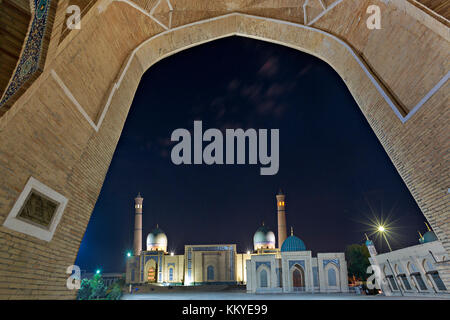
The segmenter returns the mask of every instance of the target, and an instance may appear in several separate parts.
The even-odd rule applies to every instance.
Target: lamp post
[[[392,251],[392,249],[388,240],[385,234],[386,230],[387,229],[383,226],[381,225],[379,226],[378,226],[377,230],[385,240],[388,246],[390,251]]]

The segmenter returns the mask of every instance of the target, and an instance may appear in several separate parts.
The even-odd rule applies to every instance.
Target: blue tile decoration
[[[280,287],[281,287],[281,283],[282,279],[281,281],[282,269],[280,268],[276,268],[277,282],[277,286]]]
[[[339,269],[340,265],[339,259],[324,259],[323,261],[323,265],[324,269],[325,267],[328,263],[332,263],[336,265]]]
[[[318,267],[314,266],[313,268],[312,266],[313,276],[313,282],[315,287],[318,287],[319,285],[318,271]]]
[[[270,271],[271,267],[271,263],[268,261],[260,261],[255,263],[256,267],[256,270],[258,270],[259,266],[263,265],[267,266]]]
[[[303,260],[289,260],[289,270],[291,269],[293,265],[297,264],[301,266],[306,273],[305,265],[305,261]]]
[[[34,14],[28,34],[26,38],[24,47],[15,70],[9,83],[0,101],[0,108],[25,84],[25,82],[38,70],[42,52],[43,54],[43,42],[46,32],[49,11],[52,0],[34,0],[32,2],[31,9]]]

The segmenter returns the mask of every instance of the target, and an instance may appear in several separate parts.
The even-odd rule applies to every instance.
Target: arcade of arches
[[[81,29],[68,30],[65,23],[66,9],[73,1],[61,0],[52,13],[51,37],[45,38],[45,64],[41,64],[40,73],[23,87],[12,78],[8,91],[14,102],[0,105],[0,298],[32,298],[51,299],[74,298],[77,292],[66,289],[67,267],[74,263],[84,233],[101,188],[142,74],[156,62],[170,55],[193,46],[227,36],[244,36],[288,46],[314,55],[330,64],[342,78],[445,249],[450,253],[449,173],[448,169],[449,131],[449,65],[450,39],[447,18],[433,14],[405,0],[275,0],[142,0],[126,1],[98,0],[82,10]],[[40,201],[41,215],[34,217],[39,227],[15,218],[21,207],[31,205],[33,192],[46,196]],[[372,4],[379,5],[382,15],[382,30],[369,30],[366,25],[367,7]],[[450,262],[439,261],[443,282],[450,288]],[[26,64],[18,63],[12,77],[30,69],[30,59]],[[42,12],[35,10],[34,24],[44,20]],[[23,270],[34,269],[32,274]]]

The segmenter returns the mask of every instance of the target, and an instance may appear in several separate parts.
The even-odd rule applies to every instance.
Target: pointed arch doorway
[[[298,265],[296,265],[293,267],[292,274],[292,278],[293,290],[296,291],[304,291],[305,289],[305,277],[304,272],[302,267]]]

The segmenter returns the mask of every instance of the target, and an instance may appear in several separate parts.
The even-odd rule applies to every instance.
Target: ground
[[[246,293],[244,288],[221,286],[193,287],[158,287],[144,287],[140,288],[141,293],[125,294],[121,300],[450,300],[450,295],[446,296],[415,296],[401,297],[403,296],[388,297],[381,295],[374,296],[336,293],[337,294],[328,294],[314,293],[316,294],[304,293],[300,294],[296,293],[272,294],[256,294]]]
[[[124,295],[122,299],[125,300],[441,300],[450,299],[450,297],[422,297],[396,297],[376,296],[341,294],[250,294],[239,292],[218,292],[213,294],[205,292],[187,293],[180,293],[153,293],[131,294]]]

